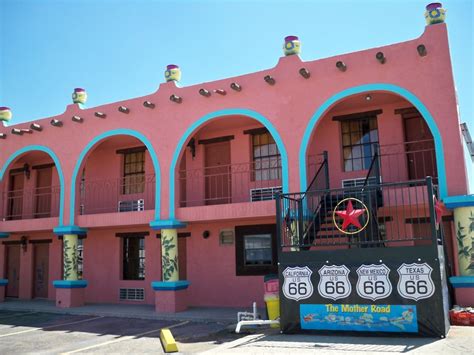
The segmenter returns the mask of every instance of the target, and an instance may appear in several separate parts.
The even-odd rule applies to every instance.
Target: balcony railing
[[[80,190],[80,215],[90,214],[139,211],[155,209],[155,174],[145,175],[123,178],[96,180],[86,180],[81,183]]]
[[[436,188],[432,183],[431,177],[425,179],[402,183],[388,183],[361,187],[319,190],[314,190],[303,193],[294,193],[278,195],[277,200],[277,219],[280,242],[284,251],[311,250],[322,250],[334,248],[367,247],[386,247],[432,243],[436,237],[435,217],[433,197],[437,195]],[[354,210],[364,211],[357,217],[362,229],[351,225],[341,228],[342,220],[335,211],[347,211],[348,198],[352,201]]]
[[[268,159],[268,161],[260,161],[258,167],[256,163],[245,163],[207,167],[199,169],[185,170],[179,171],[177,179],[179,190],[179,207],[185,207],[259,201],[269,200],[273,199],[276,192],[281,192],[281,163],[279,159]]]
[[[0,210],[0,217],[2,221],[41,218],[55,217],[59,216],[60,186],[55,186],[51,187],[45,187],[28,189],[14,190],[3,192],[2,195]]]

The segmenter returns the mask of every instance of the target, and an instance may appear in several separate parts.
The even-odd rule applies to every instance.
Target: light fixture
[[[149,101],[144,101],[143,104],[144,107],[148,108],[153,109],[155,108],[155,104]]]
[[[190,151],[193,159],[195,156],[196,147],[195,144],[195,140],[196,139],[192,138],[191,139],[187,145],[190,149]]]
[[[427,51],[425,45],[423,44],[421,44],[417,46],[417,50],[419,55],[422,57],[427,55]]]
[[[71,118],[73,122],[82,123],[83,123],[84,119],[82,117],[75,115],[73,116],[71,117],[73,118]]]
[[[23,252],[26,252],[27,250],[28,240],[27,236],[22,236],[20,240],[20,244]]]
[[[26,178],[29,179],[30,179],[31,173],[30,167],[28,163],[25,163],[23,166],[23,170]]]
[[[59,120],[55,119],[52,119],[50,122],[52,126],[58,127],[62,127],[63,126],[63,122]]]
[[[6,139],[7,135],[4,133],[0,133],[0,139]]]
[[[235,90],[236,91],[240,92],[242,89],[241,85],[237,84],[239,83],[233,82],[230,85],[231,89]]]
[[[210,91],[206,90],[208,89],[201,88],[199,91],[199,94],[206,97],[210,97],[211,95]]]
[[[365,97],[365,98],[366,101],[370,101],[372,98],[373,97],[369,94],[368,93]]]
[[[223,89],[216,89],[212,91],[215,91],[213,92],[219,94],[223,96],[226,95],[227,92]]]
[[[124,106],[119,106],[118,111],[122,113],[127,114],[130,112],[130,109]]]
[[[102,112],[97,111],[93,114],[97,117],[100,118],[106,118],[106,114]]]
[[[347,68],[346,64],[342,61],[338,61],[337,63],[336,61],[336,66],[341,72],[345,72],[347,69]]]
[[[275,80],[272,76],[268,75],[267,74],[264,78],[265,82],[266,82],[270,85],[274,85],[276,81]]]
[[[376,59],[381,63],[379,64],[384,64],[386,61],[386,57],[385,57],[383,52],[379,51],[381,52],[377,52],[375,58],[376,56]]]
[[[208,239],[210,236],[210,232],[209,230],[205,230],[202,235],[202,236],[204,239]]]
[[[41,125],[36,123],[32,123],[30,126],[31,129],[36,131],[41,132],[43,128],[42,127]]]
[[[302,68],[300,69],[299,70],[299,74],[306,79],[310,78],[310,74],[309,70],[305,69],[307,68]]]
[[[174,94],[173,93],[170,97],[170,101],[177,103],[182,103],[182,99],[181,97]]]
[[[22,133],[21,129],[13,128],[11,131],[12,134],[19,135],[23,135],[23,131]]]
[[[23,133],[31,134],[34,132],[30,129],[21,129],[22,134]]]

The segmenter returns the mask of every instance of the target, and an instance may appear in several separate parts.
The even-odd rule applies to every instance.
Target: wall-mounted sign
[[[431,274],[433,270],[427,263],[420,264],[416,263],[408,264],[403,263],[398,269],[399,277],[397,288],[400,295],[405,298],[417,301],[431,297],[435,291],[435,286],[431,277]]]
[[[344,265],[339,266],[335,265],[327,266],[329,265],[325,265],[320,268],[318,272],[320,276],[320,280],[318,286],[319,294],[323,297],[330,299],[335,300],[347,297],[350,295],[352,289],[349,280],[349,276],[350,270]]]
[[[283,286],[283,293],[286,298],[298,301],[300,300],[309,298],[313,293],[314,289],[311,280],[312,271],[307,267],[287,267],[283,272],[284,281]]]
[[[360,297],[374,301],[378,299],[382,299],[388,297],[392,291],[392,285],[389,278],[390,269],[384,264],[376,265],[372,264],[370,265],[362,265],[357,270],[358,279],[356,287],[357,292]]]

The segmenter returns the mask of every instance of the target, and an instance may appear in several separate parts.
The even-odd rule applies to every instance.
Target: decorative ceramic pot
[[[73,93],[72,95],[73,103],[78,104],[84,105],[86,103],[87,99],[87,93],[84,89],[80,88],[75,88]]]
[[[442,4],[440,3],[431,3],[426,6],[425,17],[427,25],[430,25],[444,22],[446,17],[446,10],[442,8]]]
[[[299,38],[296,36],[288,36],[286,37],[285,38],[285,42],[283,47],[285,56],[293,55],[296,54],[300,54],[301,50]]]
[[[2,121],[4,125],[7,125],[9,121],[10,121],[12,117],[12,113],[9,107],[0,107],[0,121]]]
[[[165,78],[167,82],[172,81],[180,81],[181,77],[181,71],[179,67],[179,66],[171,64],[172,65],[168,65],[165,72]]]

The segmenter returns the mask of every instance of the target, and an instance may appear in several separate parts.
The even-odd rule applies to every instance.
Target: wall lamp
[[[63,126],[63,122],[61,121],[56,119],[52,119],[50,122],[51,125],[57,127],[61,127]]]
[[[71,118],[73,122],[82,123],[83,123],[84,119],[82,117],[75,115],[73,116],[71,117],[73,118]]]
[[[417,46],[417,50],[419,55],[422,57],[427,55],[427,51],[425,45],[421,44]]]
[[[299,69],[299,73],[303,78],[308,79],[309,79],[311,75],[308,69],[304,68],[300,68],[302,69]]]
[[[193,159],[195,157],[196,149],[195,143],[195,139],[193,138],[191,138],[191,139],[187,145],[190,149],[190,151]]]
[[[369,94],[368,93],[365,97],[366,102],[367,101],[371,101],[372,100],[372,96]]]
[[[95,116],[99,118],[106,118],[106,114],[102,112],[101,112],[98,111],[94,113]]]
[[[20,240],[20,243],[22,251],[25,252],[27,251],[28,240],[27,236],[22,236]]]
[[[275,80],[272,76],[268,75],[264,77],[265,82],[266,82],[270,85],[274,85],[276,81]]]
[[[209,238],[211,233],[210,232],[209,230],[205,230],[202,235],[203,239],[207,239]]]
[[[4,133],[0,133],[0,139],[6,139],[7,135]]]
[[[213,92],[219,94],[223,96],[227,94],[227,92],[223,89],[216,89],[212,91],[215,91]]]
[[[149,101],[144,101],[143,104],[144,107],[148,108],[153,109],[155,108],[155,104]]]
[[[32,123],[30,126],[31,129],[36,131],[41,132],[43,128],[42,127],[41,125],[36,123]]]
[[[124,106],[119,106],[118,109],[118,111],[122,113],[127,114],[130,112],[130,109]]]
[[[384,64],[386,61],[386,57],[385,57],[383,52],[377,52],[375,56],[376,58],[380,63],[380,64]]]
[[[241,85],[237,84],[239,83],[233,82],[230,85],[231,89],[236,90],[234,91],[240,92],[242,89]]]
[[[29,179],[30,179],[31,173],[30,167],[28,163],[25,163],[23,166],[23,170],[26,178]]]
[[[347,69],[347,68],[346,64],[342,61],[338,61],[337,63],[336,61],[336,66],[341,72],[345,72]]]
[[[22,133],[21,129],[13,128],[11,131],[12,134],[19,135],[23,135],[23,131]]]
[[[199,90],[199,94],[205,97],[210,97],[211,95],[210,91],[206,89],[202,88]]]
[[[174,94],[173,93],[170,97],[170,101],[177,103],[182,103],[182,99],[181,97]]]

